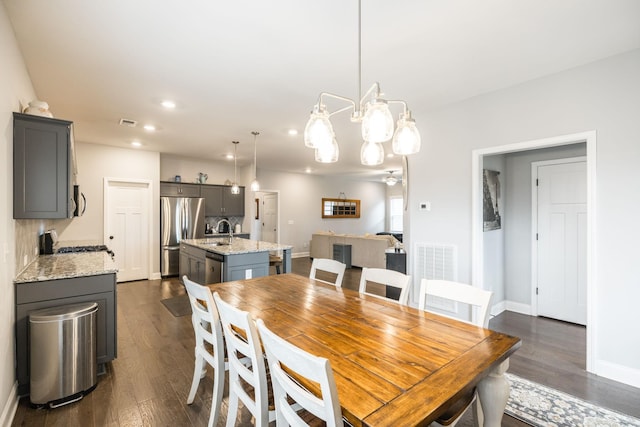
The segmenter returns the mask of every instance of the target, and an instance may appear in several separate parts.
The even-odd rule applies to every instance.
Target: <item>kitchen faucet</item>
[[[216,225],[216,230],[219,230],[219,226],[222,222],[226,222],[228,226],[229,230],[228,244],[231,244],[233,240],[233,229],[231,224],[230,223],[227,219],[221,219]]]

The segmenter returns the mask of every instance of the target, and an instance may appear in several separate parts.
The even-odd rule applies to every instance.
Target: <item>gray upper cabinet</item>
[[[173,182],[160,182],[160,196],[187,197],[201,197],[200,184],[193,184]]]
[[[244,216],[244,198],[245,188],[240,186],[240,194],[235,195],[231,193],[231,186],[201,185],[201,197],[205,198],[205,216],[224,216],[233,217]]]
[[[46,219],[70,218],[73,214],[72,150],[71,127],[73,122],[19,113],[14,113],[14,219]]]

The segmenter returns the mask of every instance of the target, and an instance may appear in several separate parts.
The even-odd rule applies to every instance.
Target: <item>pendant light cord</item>
[[[362,86],[361,82],[362,78],[361,72],[362,68],[362,58],[361,33],[362,35],[361,26],[361,0],[358,0],[358,98],[356,99],[361,100],[362,98]]]

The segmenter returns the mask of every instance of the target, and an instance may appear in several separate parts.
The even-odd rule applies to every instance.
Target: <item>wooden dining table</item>
[[[291,343],[312,354],[327,358],[333,370],[343,417],[354,426],[421,426],[429,424],[443,414],[456,402],[476,387],[482,408],[485,426],[500,426],[510,387],[503,374],[508,367],[508,357],[519,348],[521,339],[439,315],[409,307],[384,299],[329,285],[298,275],[290,273],[209,285],[224,300],[242,310],[250,312],[254,320],[262,319],[267,327]]]

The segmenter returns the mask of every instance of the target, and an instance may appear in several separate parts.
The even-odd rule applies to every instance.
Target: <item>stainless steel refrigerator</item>
[[[161,197],[161,263],[160,267],[162,276],[170,276],[179,274],[179,258],[180,240],[185,239],[204,238],[205,222],[205,198]]]

